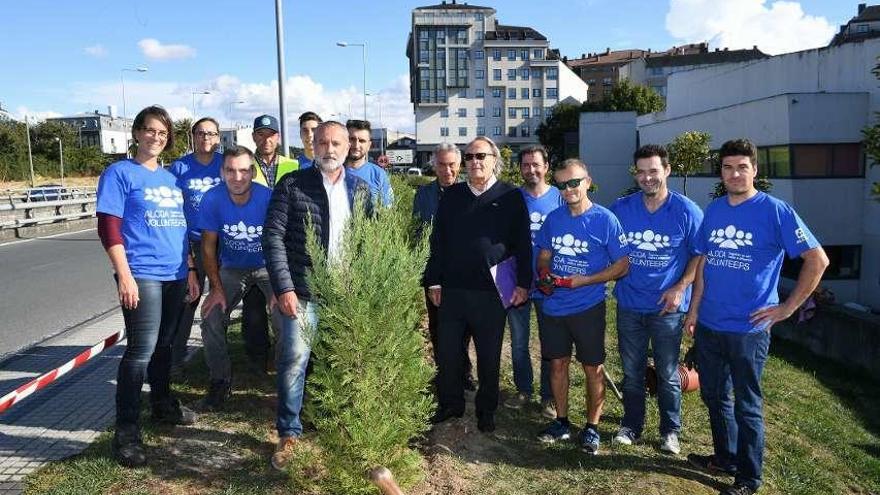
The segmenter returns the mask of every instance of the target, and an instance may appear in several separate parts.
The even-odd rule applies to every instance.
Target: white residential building
[[[441,142],[465,144],[478,135],[489,136],[500,145],[508,144],[516,151],[521,145],[539,142],[535,132],[552,107],[561,101],[572,99],[582,103],[587,98],[588,86],[561,61],[558,52],[550,48],[547,38],[533,28],[501,25],[497,22],[495,9],[445,1],[438,5],[415,8],[412,13],[412,27],[407,48],[410,65],[411,97],[416,115],[417,163],[426,164],[434,147]]]
[[[126,155],[129,146],[133,141],[131,130],[133,120],[129,118],[124,119],[116,114],[116,106],[108,106],[108,113],[104,114],[96,110],[91,113],[85,113],[68,116],[47,119],[47,121],[59,121],[74,128],[77,133],[78,145],[83,146],[95,146],[100,148],[102,153],[113,155]]]

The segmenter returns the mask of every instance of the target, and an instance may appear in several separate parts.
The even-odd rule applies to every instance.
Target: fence
[[[51,187],[39,187],[23,190],[10,190],[0,191],[0,234],[6,231],[44,224],[52,224],[87,218],[95,216],[96,191],[95,187],[76,188]]]

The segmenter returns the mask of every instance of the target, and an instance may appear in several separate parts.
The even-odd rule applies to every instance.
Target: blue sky
[[[122,112],[120,69],[147,66],[146,73],[124,72],[128,116],[147,104],[161,103],[176,117],[191,116],[193,91],[211,91],[210,95],[197,95],[196,115],[216,115],[223,123],[248,122],[260,112],[277,113],[274,0],[189,0],[167,1],[105,0],[71,1],[30,0],[26,2],[3,2],[0,8],[3,29],[0,35],[0,103],[16,117],[26,113],[41,117],[89,111],[115,105]],[[712,46],[749,47],[754,44],[772,54],[824,45],[839,25],[854,17],[858,1],[830,0],[803,0],[792,2],[750,0],[507,0],[469,3],[496,8],[500,23],[534,27],[549,38],[552,46],[570,57],[611,48],[649,48],[660,50],[689,41],[709,40]],[[383,124],[403,130],[412,128],[412,107],[408,100],[405,46],[413,8],[438,3],[400,0],[372,1],[325,0],[321,2],[284,0],[289,118],[309,108],[341,119],[362,114],[362,71],[360,47],[338,48],[335,41],[366,42],[369,92],[368,117]]]

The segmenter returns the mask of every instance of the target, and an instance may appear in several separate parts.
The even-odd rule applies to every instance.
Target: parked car
[[[60,185],[56,184],[44,184],[27,189],[25,196],[25,202],[52,201],[57,201],[63,199],[68,194],[68,190]]]
[[[406,170],[406,175],[411,176],[422,176],[423,174],[421,169],[415,167],[411,167]]]

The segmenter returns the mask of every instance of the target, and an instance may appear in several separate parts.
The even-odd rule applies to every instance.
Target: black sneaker
[[[736,467],[732,465],[728,466],[722,466],[717,463],[714,455],[707,455],[689,454],[687,457],[688,462],[695,467],[703,470],[712,474],[724,474],[732,476],[736,475]]]
[[[191,425],[195,423],[197,419],[196,413],[180,404],[179,400],[175,399],[170,399],[165,401],[154,403],[152,405],[152,418],[155,422],[176,425]]]
[[[484,433],[490,433],[494,431],[496,427],[495,428],[494,413],[478,413],[477,416],[477,424],[478,430]]]
[[[231,396],[231,382],[219,380],[214,380],[211,383],[206,397],[199,402],[199,409],[211,411],[220,409],[223,405]]]
[[[131,431],[117,430],[113,438],[111,445],[111,451],[114,458],[120,465],[130,468],[136,468],[144,466],[147,462],[146,453],[137,430]]]
[[[476,382],[472,376],[468,375],[464,380],[464,390],[466,391],[473,392],[477,390],[477,386]]]
[[[454,418],[461,418],[463,415],[463,411],[458,411],[448,408],[439,408],[430,419],[431,424],[438,424],[444,422],[449,419]]]
[[[719,495],[754,495],[757,491],[749,486],[742,483],[735,483],[731,486],[719,492]]]

